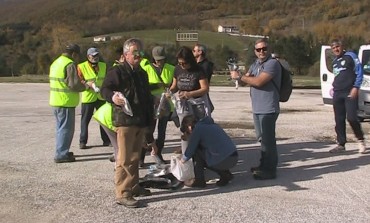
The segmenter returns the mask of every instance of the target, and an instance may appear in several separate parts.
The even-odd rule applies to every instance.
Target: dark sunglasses
[[[255,51],[258,52],[265,51],[263,52],[267,51],[268,48],[267,47],[263,47],[261,48],[255,48]]]

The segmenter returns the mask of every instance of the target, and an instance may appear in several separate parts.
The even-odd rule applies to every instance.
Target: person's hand
[[[239,76],[239,72],[237,71],[230,71],[230,75],[231,79],[237,79]]]
[[[88,81],[85,83],[88,87],[89,85],[89,88],[93,89],[93,87],[94,81]]]
[[[192,97],[192,96],[191,92],[187,91],[180,91],[179,94],[179,98],[182,99],[188,99]]]
[[[170,99],[172,97],[172,93],[170,92],[165,92],[165,94],[166,98]]]
[[[359,93],[359,89],[354,87],[355,88],[352,88],[349,95],[347,96],[350,97],[352,99],[353,99],[357,98]]]
[[[158,154],[158,148],[155,142],[154,142],[150,144],[151,148],[152,148],[151,151],[151,155],[153,156]]]
[[[119,92],[115,92],[112,98],[112,100],[114,103],[115,104],[121,106],[125,105],[125,101],[121,93]]]

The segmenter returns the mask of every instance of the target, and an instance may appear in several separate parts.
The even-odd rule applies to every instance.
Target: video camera
[[[230,71],[236,71],[240,72],[239,67],[237,64],[237,60],[236,57],[229,57],[226,61],[228,67]],[[239,81],[237,80],[233,80],[234,83],[235,81],[235,88],[238,89],[239,85]]]

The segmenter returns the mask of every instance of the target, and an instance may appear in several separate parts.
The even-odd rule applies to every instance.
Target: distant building
[[[94,42],[105,42],[111,40],[110,36],[97,36],[93,38]]]
[[[223,33],[239,33],[239,30],[237,26],[228,26],[224,25],[226,26],[219,25],[218,28],[218,32]]]
[[[112,36],[111,35],[110,40],[117,40],[122,39],[122,36]]]

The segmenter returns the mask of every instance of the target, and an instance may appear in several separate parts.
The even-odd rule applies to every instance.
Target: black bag
[[[148,170],[149,173],[144,176],[143,178],[139,178],[139,185],[144,188],[166,189],[173,190],[177,190],[183,187],[183,183],[177,180],[172,173],[171,174],[169,168],[170,166],[166,164],[157,164],[155,165],[151,165]]]
[[[282,102],[287,102],[289,99],[293,89],[292,77],[293,73],[289,70],[287,69],[278,61],[281,67],[281,84],[279,89],[274,81],[272,81],[272,82],[276,89],[278,90],[279,94],[279,101]]]

